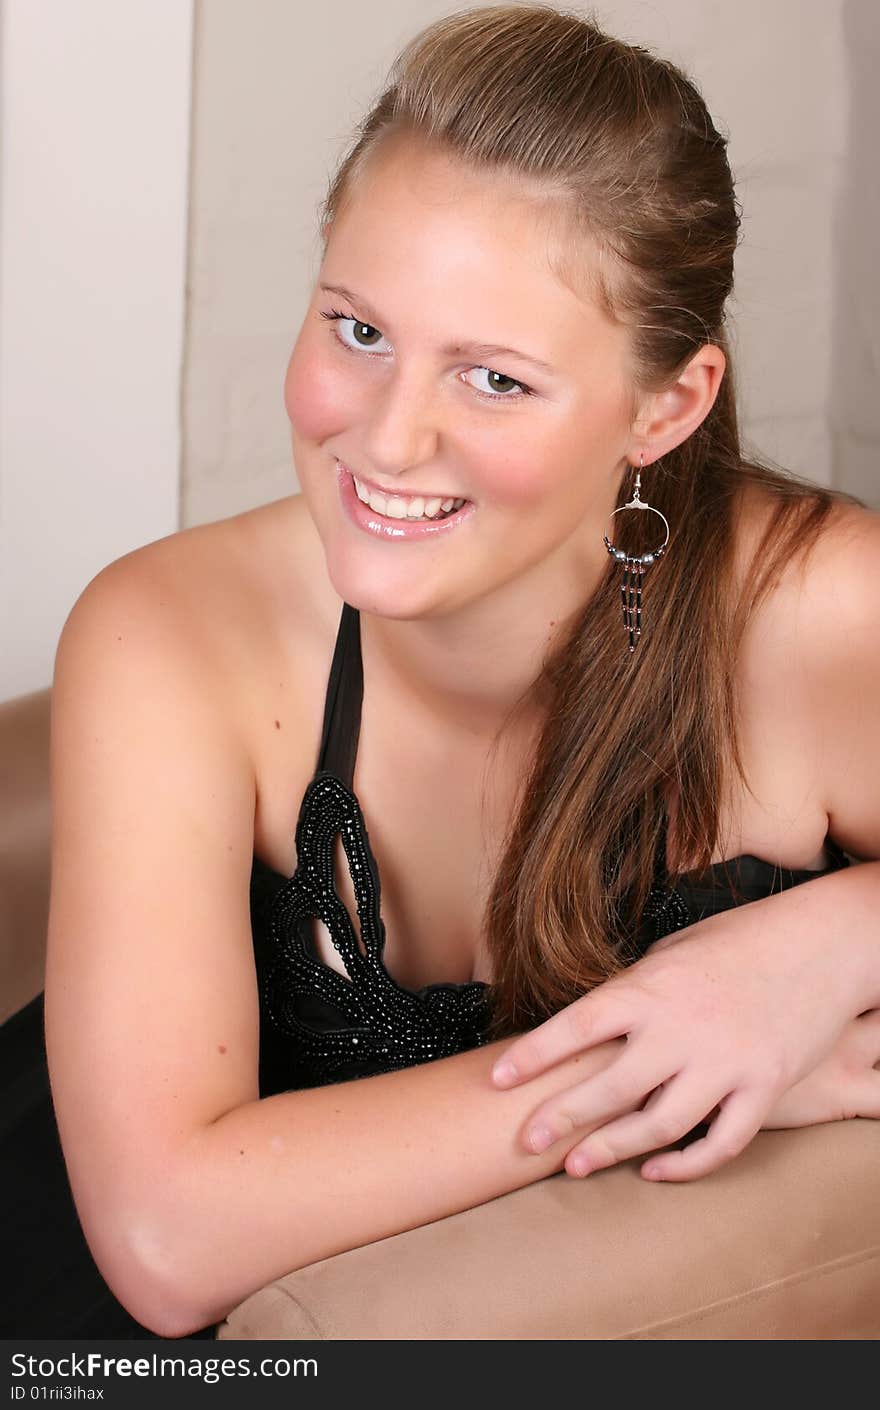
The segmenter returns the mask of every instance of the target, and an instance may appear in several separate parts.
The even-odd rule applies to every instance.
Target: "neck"
[[[486,595],[444,615],[407,621],[360,613],[365,662],[373,663],[397,698],[426,715],[430,721],[475,740],[496,737],[517,705],[521,705],[526,719],[533,721],[541,710],[537,701],[527,699],[549,655],[598,586],[607,570],[607,555],[600,536],[598,544],[585,548],[583,541],[568,540],[553,557]]]

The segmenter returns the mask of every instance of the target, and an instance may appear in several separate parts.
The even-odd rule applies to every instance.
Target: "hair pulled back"
[[[587,281],[603,309],[629,331],[634,395],[672,385],[697,349],[710,342],[724,351],[727,367],[716,401],[699,428],[643,475],[645,495],[672,526],[668,552],[644,577],[646,632],[632,655],[621,623],[618,566],[609,561],[607,576],[564,631],[527,698],[542,702],[542,729],[491,886],[483,921],[493,968],[494,1038],[530,1028],[622,968],[633,957],[633,935],[649,896],[670,787],[677,797],[672,873],[708,866],[719,839],[721,802],[744,772],[737,740],[734,664],[747,618],[780,575],[812,547],[835,501],[861,502],[741,455],[732,358],[724,321],[741,221],[725,146],[695,85],[676,65],[607,35],[582,14],[541,5],[500,5],[451,13],[419,33],[396,58],[385,90],[359,127],[356,139],[332,179],[321,213],[322,230],[330,226],[382,140],[409,132],[469,165],[545,191],[565,232],[571,279]],[[743,573],[735,565],[736,525],[747,487],[762,487],[771,506],[760,542]],[[651,524],[638,535],[627,525],[626,551],[650,551]],[[631,497],[632,477],[624,476],[620,503]]]

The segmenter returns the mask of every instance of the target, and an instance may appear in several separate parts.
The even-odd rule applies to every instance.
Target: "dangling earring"
[[[616,560],[625,564],[621,588],[621,598],[623,610],[623,625],[629,636],[629,652],[634,652],[641,633],[641,603],[642,581],[645,568],[662,557],[668,544],[670,535],[668,522],[662,513],[640,499],[641,471],[644,466],[644,452],[640,452],[640,459],[633,497],[630,501],[614,510],[611,517],[627,509],[647,510],[658,515],[664,524],[666,536],[662,545],[653,552],[629,557],[623,550],[616,548],[606,535],[603,540],[608,553]]]

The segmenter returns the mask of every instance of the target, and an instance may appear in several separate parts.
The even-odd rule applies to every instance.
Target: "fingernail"
[[[573,1156],[570,1162],[566,1164],[566,1171],[571,1175],[577,1177],[582,1177],[587,1175],[590,1170],[590,1165],[589,1158],[584,1155]]]
[[[513,1064],[506,1060],[497,1064],[492,1071],[492,1079],[499,1085],[505,1085],[516,1080],[518,1075],[516,1069]]]
[[[531,1129],[527,1138],[531,1148],[536,1153],[541,1153],[549,1148],[555,1138],[549,1130],[543,1126],[538,1126]]]
[[[662,1170],[660,1166],[648,1164],[644,1166],[641,1173],[646,1178],[652,1180],[658,1180],[662,1179]]]

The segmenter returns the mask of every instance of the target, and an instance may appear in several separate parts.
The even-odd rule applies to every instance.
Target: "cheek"
[[[624,410],[615,403],[592,404],[587,412],[569,406],[530,418],[526,416],[505,440],[503,455],[486,440],[479,462],[485,467],[482,480],[496,503],[518,510],[528,510],[542,520],[568,520],[573,524],[596,503],[604,504],[622,455],[627,426]]]
[[[531,429],[524,433],[523,428],[513,428],[516,433],[508,436],[502,449],[498,438],[487,442],[474,459],[484,496],[497,505],[517,510],[527,509],[547,511],[548,504],[558,506],[565,497],[562,485],[568,478],[582,480],[571,460],[571,445],[566,448],[567,461],[562,454],[554,455],[550,449],[553,438],[546,425],[533,435]],[[554,494],[548,497],[548,486],[555,486]]]
[[[303,439],[320,442],[337,432],[345,423],[345,405],[351,401],[345,397],[345,381],[326,354],[305,337],[301,337],[294,348],[287,370],[284,383],[284,405],[293,429]]]
[[[450,459],[460,462],[462,493],[503,508],[516,509],[532,505],[546,489],[547,452],[544,444],[548,426],[539,424],[544,418],[537,417],[529,424],[530,418],[500,409],[494,413],[492,408],[482,413],[478,410],[459,428],[450,452]]]
[[[539,492],[540,479],[534,459],[518,451],[492,464],[491,470],[486,476],[488,493],[495,502],[512,507],[524,507],[533,503]]]

